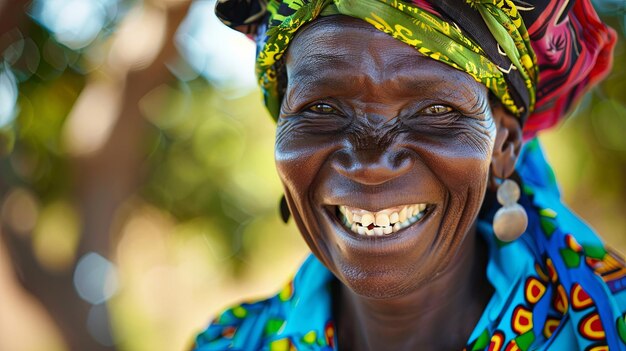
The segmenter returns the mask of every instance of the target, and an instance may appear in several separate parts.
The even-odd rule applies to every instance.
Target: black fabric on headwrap
[[[218,0],[216,4],[215,11],[218,18],[225,24],[245,34],[256,35],[257,26],[261,23],[267,20],[267,0]]]

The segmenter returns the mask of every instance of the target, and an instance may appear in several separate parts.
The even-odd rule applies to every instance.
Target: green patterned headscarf
[[[371,24],[376,28],[413,47],[424,55],[470,74],[473,78],[482,83],[499,99],[510,112],[519,117],[526,115],[534,108],[537,77],[536,60],[525,25],[512,1],[467,0],[469,4],[479,12],[492,35],[496,40],[501,54],[509,58],[511,64],[507,67],[500,66],[491,61],[481,46],[462,32],[458,25],[410,3],[394,0],[272,0],[266,5],[270,16],[264,43],[258,55],[256,63],[256,71],[260,85],[264,91],[266,104],[273,117],[278,118],[280,106],[276,68],[276,64],[282,57],[299,29],[304,25],[321,16],[341,14],[361,19]],[[523,79],[529,98],[528,109],[513,99],[505,77],[512,70],[517,70]]]

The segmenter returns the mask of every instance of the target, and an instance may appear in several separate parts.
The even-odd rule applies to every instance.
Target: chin
[[[382,272],[362,271],[354,272],[354,267],[345,267],[341,269],[343,275],[339,278],[344,285],[350,288],[354,293],[363,297],[374,299],[390,299],[399,298],[409,294],[417,288],[429,282],[433,277],[428,277],[412,272],[408,272],[396,269],[389,270]]]
[[[314,222],[307,226],[299,215],[296,222],[313,252],[336,277],[347,287],[359,296],[375,299],[390,299],[402,297],[430,283],[448,270],[463,243],[475,220],[477,213],[464,211],[468,198],[455,197],[449,201],[414,202],[409,205],[375,206],[362,203],[356,206],[325,204],[310,212],[317,218]],[[482,197],[473,201],[481,201]]]

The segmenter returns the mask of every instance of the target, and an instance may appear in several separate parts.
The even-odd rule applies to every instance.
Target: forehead
[[[348,76],[361,76],[376,82],[408,80],[414,83],[438,81],[456,82],[465,88],[478,89],[486,89],[466,73],[422,55],[414,48],[380,31],[362,20],[344,16],[330,16],[318,19],[304,28],[296,35],[287,52],[286,63],[290,82],[297,80],[341,79]]]
[[[422,55],[416,50],[378,30],[371,25],[359,19],[338,15],[318,19],[305,27],[298,32],[289,48],[288,57],[292,59],[292,63],[297,63],[298,59],[315,59],[322,55],[327,55],[329,59],[340,58],[350,55],[353,60],[357,56],[367,57],[362,54],[368,53],[373,60],[389,58],[398,55],[411,57]],[[332,61],[327,64],[335,63]]]

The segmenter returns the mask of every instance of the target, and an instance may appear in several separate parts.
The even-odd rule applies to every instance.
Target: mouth
[[[422,203],[420,204],[403,205],[384,209],[377,212],[371,212],[366,210],[344,205],[336,206],[335,214],[344,227],[354,233],[360,236],[391,236],[400,231],[424,219],[432,209],[433,205]]]

